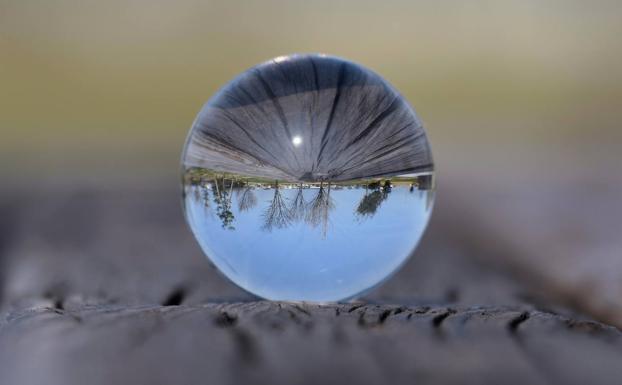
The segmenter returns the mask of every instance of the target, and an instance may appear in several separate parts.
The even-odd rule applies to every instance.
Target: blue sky
[[[263,214],[274,195],[274,190],[254,189],[257,199],[257,206],[247,211],[240,213],[237,206],[239,194],[233,194],[231,209],[234,215],[234,230],[224,229],[215,211],[216,206],[210,193],[210,208],[205,208],[200,200],[196,200],[192,191],[186,196],[187,215],[194,233],[204,251],[221,271],[238,285],[265,298],[288,300],[329,301],[350,297],[378,283],[397,269],[407,258],[418,241],[427,223],[430,211],[426,207],[429,191],[409,191],[408,187],[395,187],[373,216],[362,218],[356,214],[356,208],[365,193],[365,189],[332,189],[330,195],[335,207],[330,211],[327,231],[325,235],[321,226],[314,227],[302,221],[293,224],[286,228],[275,228],[271,231],[262,230],[264,219]],[[281,188],[281,193],[288,204],[293,200],[297,190]],[[317,193],[318,189],[304,189],[305,202],[310,202]]]

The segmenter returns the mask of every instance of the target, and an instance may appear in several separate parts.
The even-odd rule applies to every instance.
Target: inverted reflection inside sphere
[[[431,151],[423,127],[411,107],[389,84],[376,74],[356,64],[333,57],[313,55],[299,55],[278,58],[248,70],[223,88],[203,107],[192,127],[182,156],[185,212],[188,222],[203,251],[222,273],[243,289],[268,299],[302,301],[332,301],[352,298],[382,282],[400,267],[415,248],[427,224],[433,202],[434,180]]]

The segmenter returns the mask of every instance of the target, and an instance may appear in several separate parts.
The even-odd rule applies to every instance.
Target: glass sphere
[[[204,106],[193,123],[182,155],[184,208],[187,220],[203,251],[222,273],[240,287],[258,296],[273,300],[326,302],[351,299],[377,285],[399,269],[414,250],[428,222],[434,198],[434,177],[431,150],[422,124],[405,99],[379,75],[355,63],[324,55],[294,55],[274,59],[245,71],[215,94]]]

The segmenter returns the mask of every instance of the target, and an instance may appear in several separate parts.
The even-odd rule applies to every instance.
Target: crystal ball
[[[260,297],[273,300],[327,302],[353,299],[380,284],[400,268],[413,252],[426,227],[433,204],[435,179],[430,146],[421,122],[409,104],[388,82],[372,71],[356,63],[325,55],[293,55],[273,59],[247,70],[222,88],[205,104],[192,125],[182,155],[183,202],[186,218],[201,248],[218,270],[240,287]]]

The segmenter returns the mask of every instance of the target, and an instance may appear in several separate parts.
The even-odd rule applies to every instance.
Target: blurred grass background
[[[275,56],[298,52],[322,52],[352,59],[382,74],[410,100],[427,126],[438,166],[447,173],[512,172],[528,177],[534,173],[615,172],[620,163],[622,80],[622,3],[615,1],[510,0],[506,1],[283,1],[88,1],[0,0],[0,175],[5,186],[45,182],[63,184],[136,183],[162,185],[176,181],[179,156],[188,128],[203,103],[222,85],[247,68]]]

